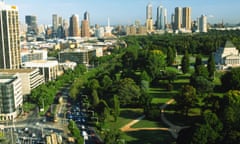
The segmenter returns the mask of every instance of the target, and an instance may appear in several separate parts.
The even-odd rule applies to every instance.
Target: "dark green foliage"
[[[227,72],[221,77],[222,89],[226,91],[229,90],[239,90],[240,88],[240,68],[233,68],[232,70]]]
[[[184,74],[189,72],[189,65],[190,67],[189,56],[188,51],[186,50],[184,55],[181,61],[181,65],[182,71]]]
[[[203,76],[198,76],[194,77],[191,77],[191,82],[190,80],[191,85],[192,85],[196,88],[197,92],[197,93],[202,95],[206,93],[210,93],[213,92],[214,87],[214,83],[211,81],[210,81]]]
[[[104,140],[105,144],[122,144],[122,139],[123,141],[122,137],[122,133],[118,130],[115,130],[111,129],[104,132]]]
[[[151,78],[153,80],[159,76],[161,69],[162,71],[165,67],[165,62],[164,55],[160,52],[162,51],[151,51],[149,54],[147,61],[146,70],[148,74]]]
[[[137,85],[136,84],[133,79],[129,78],[123,78],[125,79],[121,79],[116,85],[117,94],[119,97],[119,99],[121,106],[132,105],[137,105],[139,103],[139,99],[140,95],[141,95],[139,86]]]
[[[176,54],[175,54],[174,50],[170,47],[168,47],[166,61],[168,66],[170,66],[174,63]]]
[[[214,56],[215,55],[211,54],[208,59],[208,64],[207,65],[209,76],[209,78],[213,79],[214,77],[214,73],[216,69],[215,64]]]
[[[199,53],[196,57],[195,62],[194,69],[195,67],[195,73],[197,71],[197,67],[204,64],[202,62],[202,57]]]
[[[77,142],[77,144],[83,144],[84,143],[84,139],[83,138],[81,135],[80,130],[79,130],[77,125],[76,124],[73,120],[70,120],[68,126],[68,128],[70,132],[73,136]]]
[[[180,94],[176,95],[174,99],[175,99],[176,103],[176,110],[180,110],[183,114],[188,115],[188,110],[196,104],[197,97],[196,96],[196,89],[193,87],[189,85],[184,85],[181,90]]]

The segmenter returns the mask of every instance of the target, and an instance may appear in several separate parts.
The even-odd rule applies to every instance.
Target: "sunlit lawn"
[[[118,122],[111,121],[107,122],[107,125],[106,123],[105,128],[118,129],[119,129],[133,120],[137,118],[143,114],[143,110],[141,109],[134,109],[128,108],[125,108],[121,109],[121,112],[119,117],[117,121]]]
[[[159,121],[153,121],[145,119],[142,120],[132,126],[132,128],[153,128],[162,127],[160,128],[165,127],[167,126],[159,119]]]

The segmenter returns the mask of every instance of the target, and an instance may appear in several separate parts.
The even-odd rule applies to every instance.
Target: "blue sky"
[[[25,15],[36,15],[37,17],[38,24],[51,24],[52,20],[52,14],[57,14],[65,19],[69,19],[72,14],[78,14],[80,21],[83,17],[83,12],[88,11],[90,15],[91,24],[95,24],[106,25],[108,16],[110,18],[111,24],[133,24],[135,20],[139,20],[144,25],[146,14],[146,6],[150,1],[153,6],[153,15],[154,21],[156,18],[157,6],[161,4],[167,8],[168,16],[168,20],[170,23],[170,16],[174,11],[175,7],[192,7],[192,19],[195,19],[203,14],[209,16],[207,20],[211,23],[218,23],[222,21],[222,20],[226,23],[240,23],[240,0],[5,0],[5,4],[17,5],[19,9],[20,20],[24,22]]]

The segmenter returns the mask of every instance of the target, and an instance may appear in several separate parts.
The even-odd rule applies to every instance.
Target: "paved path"
[[[132,121],[121,128],[120,129],[121,131],[126,132],[132,131],[151,130],[156,130],[169,131],[175,139],[178,137],[178,134],[181,129],[185,128],[187,127],[183,127],[176,125],[172,124],[171,122],[167,120],[165,116],[164,117],[165,109],[166,107],[174,102],[174,99],[170,99],[170,100],[166,102],[166,103],[161,106],[160,105],[161,115],[161,120],[170,128],[159,128],[161,127],[153,128],[131,128],[131,126],[135,124],[141,120],[145,118],[145,115],[143,115]]]
[[[170,100],[166,102],[166,103],[161,106],[160,105],[161,113],[161,118],[164,123],[169,126],[169,131],[175,139],[179,136],[178,135],[179,131],[180,131],[184,128],[187,128],[185,127],[180,126],[176,125],[175,125],[166,119],[165,114],[164,116],[165,110],[165,108],[169,105],[174,102],[174,99],[170,99]]]

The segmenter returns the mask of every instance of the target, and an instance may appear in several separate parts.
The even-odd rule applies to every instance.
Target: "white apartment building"
[[[58,75],[59,70],[58,65],[58,61],[54,60],[37,60],[35,61],[34,61],[22,63],[22,68],[28,68],[33,69],[38,68],[40,70],[40,74],[44,76],[45,83],[46,82],[51,81],[56,79]]]
[[[18,74],[19,78],[21,79],[22,87],[22,95],[27,95],[31,93],[31,89],[32,90],[40,85],[44,83],[44,76],[40,74],[40,73],[39,69],[35,68],[37,69],[16,69],[12,70],[6,69],[0,69],[0,74]]]

